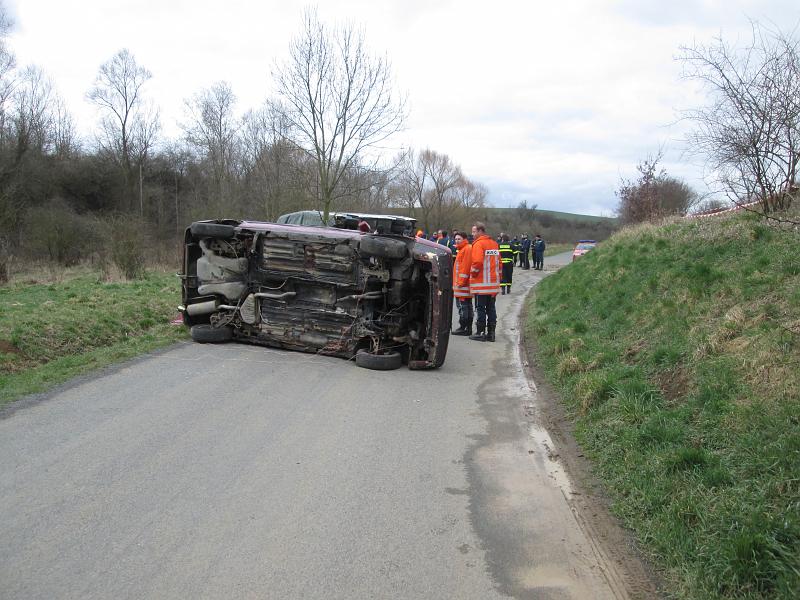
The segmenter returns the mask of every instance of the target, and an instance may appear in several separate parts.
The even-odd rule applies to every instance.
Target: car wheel
[[[190,332],[192,338],[195,342],[204,343],[220,343],[230,341],[233,336],[233,332],[232,328],[227,326],[219,327],[214,327],[209,324],[199,324],[191,327]]]
[[[399,240],[370,236],[363,236],[360,241],[359,248],[362,253],[382,258],[397,259],[401,259],[405,257],[407,253],[407,247],[405,243]]]
[[[402,364],[402,355],[398,352],[394,351],[384,354],[376,354],[362,349],[357,352],[355,360],[357,366],[368,369],[377,370],[392,370],[400,368]]]
[[[234,237],[235,232],[235,228],[233,225],[214,223],[196,222],[191,225],[190,228],[191,233],[196,237],[202,237],[221,238],[225,239]]]

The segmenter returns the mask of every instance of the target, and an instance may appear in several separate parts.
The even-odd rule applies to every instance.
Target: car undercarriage
[[[446,354],[452,306],[451,255],[446,248],[400,235],[375,235],[331,228],[317,228],[247,221],[206,221],[193,223],[185,233],[182,308],[185,323],[191,326],[194,340],[204,342],[234,340],[355,359],[358,365],[376,369],[390,369],[405,363],[411,368],[435,368],[441,366]]]

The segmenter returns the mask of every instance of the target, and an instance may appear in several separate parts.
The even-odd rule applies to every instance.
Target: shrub
[[[112,261],[127,279],[135,279],[143,275],[145,266],[145,251],[147,247],[147,227],[145,222],[138,218],[131,215],[117,215],[108,220],[107,242],[110,248],[110,253]]]
[[[33,208],[27,213],[24,240],[24,247],[33,258],[45,258],[62,266],[71,266],[90,256],[101,248],[101,240],[98,234],[97,220],[93,217],[79,214],[64,200],[56,198],[39,207]]]
[[[10,260],[11,260],[8,241],[4,237],[0,236],[0,285],[7,283],[9,281],[10,271]]]

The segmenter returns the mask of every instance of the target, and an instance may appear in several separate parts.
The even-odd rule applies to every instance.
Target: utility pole
[[[179,209],[178,178],[178,174],[177,169],[174,174],[175,176],[175,210],[176,228],[178,233],[182,232],[181,231],[181,227],[179,217]]]
[[[140,211],[140,215],[143,219],[143,184],[142,169],[142,165],[140,161],[139,168],[139,187]]]

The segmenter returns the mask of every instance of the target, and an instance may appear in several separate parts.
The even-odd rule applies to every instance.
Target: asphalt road
[[[541,279],[539,271],[519,271],[510,297],[498,296],[498,341],[491,345],[453,336],[445,366],[429,372],[363,370],[341,359],[235,344],[215,346],[185,343],[69,385],[37,401],[22,401],[0,421],[0,598],[112,598],[438,599],[547,598],[626,598],[618,577],[567,501],[571,488],[545,431],[532,426],[524,414],[536,403],[536,390],[524,377],[518,352],[517,317],[525,291]]]

